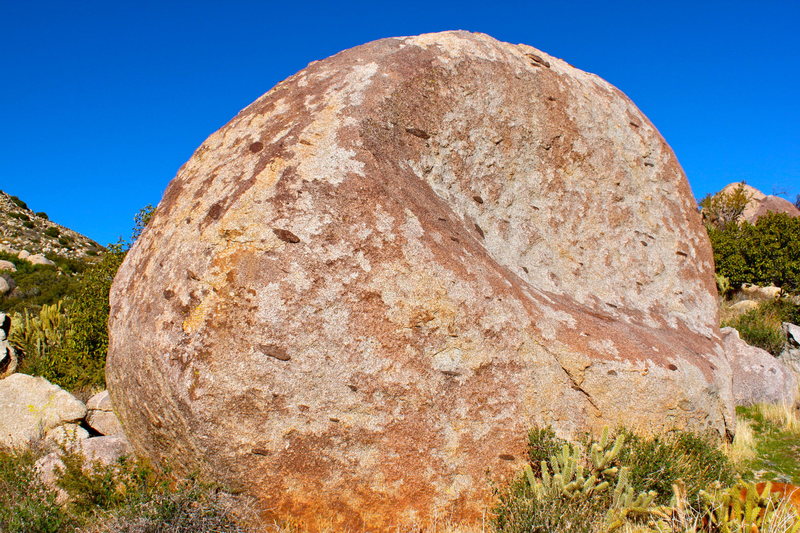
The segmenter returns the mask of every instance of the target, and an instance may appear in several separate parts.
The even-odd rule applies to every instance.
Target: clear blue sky
[[[363,2],[147,1],[40,1],[0,0],[0,188],[25,200],[35,211],[46,211],[52,219],[105,244],[130,235],[133,215],[143,204],[157,203],[170,179],[204,139],[272,86],[315,60],[378,38],[455,29],[485,32],[500,40],[527,43],[606,79],[626,93],[656,125],[678,155],[698,198],[733,181],[744,180],[765,192],[785,191],[793,201],[800,189],[800,4],[797,0],[771,1],[568,2],[436,1]]]

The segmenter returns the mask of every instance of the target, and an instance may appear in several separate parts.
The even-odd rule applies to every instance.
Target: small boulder
[[[727,327],[721,329],[723,346],[730,363],[732,374],[732,387],[735,405],[748,405],[759,403],[793,404],[796,400],[797,390],[797,378],[791,370],[777,358],[762,349],[750,345],[741,339],[738,331],[733,328]]]
[[[35,377],[23,374],[14,374],[0,380],[0,445],[15,447],[26,445],[41,438],[55,428],[67,423],[74,423],[83,419],[86,414],[86,406],[71,394],[41,377]]]
[[[87,430],[82,427],[77,423],[69,423],[58,426],[50,431],[45,436],[45,444],[53,444],[59,447],[70,449],[79,445],[81,441],[89,438],[89,434]]]
[[[31,253],[26,250],[22,250],[18,252],[17,257],[20,259],[27,260],[31,255]]]
[[[10,283],[2,276],[0,276],[0,295],[4,295],[11,291],[12,287]]]
[[[11,320],[9,316],[4,313],[0,312],[0,379],[4,378],[12,374],[16,371],[17,363],[17,357],[15,351],[8,341],[8,335],[10,330]]]
[[[753,300],[747,299],[749,300],[743,300],[732,305],[730,309],[738,314],[743,314],[751,310],[759,308],[759,302]]]
[[[106,436],[95,437],[87,439],[82,442],[82,452],[89,462],[98,461],[103,464],[107,465],[112,463],[124,456],[132,453],[133,451],[127,438],[123,435],[110,435]]]
[[[67,503],[69,496],[57,483],[59,475],[59,471],[63,472],[65,466],[61,456],[61,451],[54,451],[38,459],[35,464],[35,468],[38,476],[41,482],[56,493],[56,504],[61,505]]]
[[[77,441],[78,445],[68,449],[68,453],[79,453],[83,455],[85,460],[85,467],[90,467],[94,464],[109,465],[123,457],[132,453],[132,449],[125,436],[115,435],[89,438]],[[69,498],[67,493],[57,485],[59,471],[64,471],[63,450],[58,450],[41,457],[35,464],[40,480],[47,486],[55,491],[57,495],[56,502],[60,504],[66,503]]]
[[[782,352],[777,358],[794,373],[800,383],[800,326],[787,322],[782,323],[782,329],[787,339],[787,343]]]
[[[27,257],[27,260],[31,263],[35,265],[42,265],[55,266],[54,262],[48,259],[42,254],[35,254]]]
[[[781,288],[773,285],[763,287],[761,286],[746,283],[741,286],[741,292],[751,300],[770,300],[778,298],[781,293]]]
[[[0,270],[7,271],[16,272],[16,266],[12,262],[5,260],[0,260]]]
[[[87,424],[101,435],[119,435],[124,434],[122,427],[116,415],[113,411],[111,400],[107,391],[103,391],[91,397],[87,403],[87,408],[88,412],[86,418]]]
[[[800,348],[800,326],[791,323],[785,322],[782,325],[782,329],[787,339],[789,346],[793,348]]]

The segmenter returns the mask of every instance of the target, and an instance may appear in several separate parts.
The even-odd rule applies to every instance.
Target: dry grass
[[[487,519],[484,524],[474,525],[465,525],[455,523],[449,520],[434,518],[434,522],[427,527],[415,526],[399,527],[392,530],[392,533],[489,533],[494,530],[489,526]],[[290,525],[280,526],[276,525],[267,530],[276,533],[308,533],[308,529],[294,525]],[[348,530],[344,531],[338,527],[331,526],[327,528],[314,529],[320,533],[364,533],[359,530]]]
[[[730,444],[724,445],[724,451],[731,461],[736,464],[741,464],[756,458],[756,439],[752,428],[749,422],[743,419],[737,419],[736,423],[734,441]]]
[[[789,404],[759,404],[757,407],[759,413],[763,416],[765,420],[773,424],[783,431],[796,434],[800,434],[800,418],[794,406]]]

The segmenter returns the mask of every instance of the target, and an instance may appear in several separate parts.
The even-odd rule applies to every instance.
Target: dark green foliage
[[[36,313],[43,305],[56,303],[67,298],[76,293],[80,282],[76,276],[72,275],[83,271],[86,267],[85,263],[78,260],[49,255],[48,258],[54,261],[57,266],[43,265],[34,265],[13,255],[0,251],[0,259],[11,261],[18,270],[10,275],[16,283],[17,288],[9,294],[0,297],[0,309],[7,313],[28,311]],[[64,274],[59,275],[57,268],[61,268]]]
[[[84,376],[79,379],[85,382],[78,385],[103,385],[105,360],[108,343],[107,323],[110,309],[109,302],[109,292],[114,277],[125,256],[125,252],[121,248],[112,246],[99,262],[88,269],[81,277],[78,291],[70,306],[69,313],[74,332],[70,344],[70,350],[84,366]]]
[[[561,450],[566,441],[557,437],[553,429],[549,426],[545,428],[535,428],[530,431],[528,437],[528,460],[534,474],[541,475],[541,462],[546,461]]]
[[[109,313],[109,291],[114,276],[125,255],[120,246],[111,248],[99,262],[89,267],[77,278],[76,287],[66,302],[65,311],[71,333],[63,344],[51,347],[46,358],[23,359],[22,370],[35,375],[40,375],[64,388],[72,391],[89,389],[95,387],[105,387],[104,370],[108,344],[107,322]]]
[[[766,312],[760,308],[749,311],[742,315],[730,321],[724,322],[722,326],[728,326],[737,329],[742,339],[748,344],[765,350],[776,356],[780,354],[785,343],[785,339],[780,327],[781,323],[773,313]]]
[[[620,463],[630,468],[630,483],[637,492],[655,490],[658,494],[656,502],[663,504],[669,503],[672,493],[672,485],[680,480],[684,483],[689,504],[699,504],[699,492],[715,481],[720,481],[724,486],[732,483],[735,478],[735,472],[732,464],[713,442],[696,434],[685,432],[678,432],[650,438],[645,438],[626,431],[626,444],[620,454]]]
[[[9,195],[9,197],[12,201],[14,204],[23,209],[28,210],[30,210],[29,209],[26,203],[16,196],[14,195]]]
[[[31,229],[35,227],[35,224],[31,221],[25,221],[24,223],[23,221],[23,226],[27,228]]]
[[[30,217],[27,214],[23,213],[9,213],[8,216],[15,219],[25,221],[30,221]]]
[[[41,483],[35,472],[36,454],[30,450],[22,451],[13,451],[0,448],[0,531],[7,533],[58,533],[72,530],[67,516],[56,503],[56,494]]]
[[[41,218],[46,219],[44,220],[49,220],[49,217],[47,213],[42,211],[43,212],[36,212],[35,214]]]
[[[773,284],[786,290],[795,292],[800,290],[800,218],[794,218],[782,213],[770,213],[758,219],[756,223],[728,224],[720,228],[709,225],[707,229],[713,247],[717,273],[726,276],[734,287],[739,287],[744,283],[763,285]]]
[[[521,480],[516,480],[508,491],[500,495],[498,504],[493,510],[495,531],[507,533],[551,533],[555,532],[576,533],[591,533],[597,530],[597,525],[603,522],[608,506],[608,501],[602,497],[587,497],[579,496],[574,499],[558,498],[548,499],[543,501],[534,499],[528,485]]]
[[[44,232],[44,234],[50,237],[57,238],[60,234],[60,230],[56,227],[52,226],[47,228]]]
[[[156,208],[151,204],[148,204],[140,209],[134,217],[134,225],[132,233],[131,243],[134,243],[139,237],[151,219]]]

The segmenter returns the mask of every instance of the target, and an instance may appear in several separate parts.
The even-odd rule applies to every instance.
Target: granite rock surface
[[[529,46],[503,43],[481,34],[447,32],[376,41],[313,63],[254,102],[203,143],[170,184],[149,225],[125,259],[112,288],[107,381],[114,406],[135,451],[158,461],[179,459],[186,469],[203,471],[258,498],[265,519],[293,517],[312,529],[326,525],[380,531],[406,524],[426,524],[437,513],[463,521],[478,520],[491,496],[491,484],[513,476],[525,460],[525,435],[532,426],[551,424],[562,437],[620,424],[655,433],[679,427],[723,435],[732,425],[731,370],[720,341],[711,249],[686,178],[669,146],[631,101],[607,82]]]

